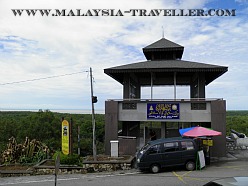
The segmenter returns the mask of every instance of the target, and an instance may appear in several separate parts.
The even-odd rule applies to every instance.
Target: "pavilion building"
[[[184,48],[185,47],[163,38],[142,49],[147,61],[140,62],[104,69],[104,73],[108,75],[123,85],[123,99],[117,100],[107,100],[105,103],[105,153],[110,154],[111,147],[110,140],[118,140],[119,144],[119,154],[135,154],[136,150],[149,140],[148,129],[152,127],[157,133],[157,138],[162,138],[180,136],[179,131],[180,128],[185,128],[199,125],[204,127],[208,127],[218,131],[222,132],[222,136],[218,136],[214,137],[214,145],[211,152],[211,156],[220,157],[226,155],[226,101],[222,98],[206,98],[206,86],[208,85],[223,74],[228,71],[228,67],[202,63],[182,60]],[[159,99],[153,99],[153,88],[157,86],[170,86],[174,87],[174,99],[169,99],[163,96]],[[189,86],[189,98],[179,99],[176,98],[176,90],[178,86]],[[151,99],[141,99],[141,87],[151,87]],[[154,125],[159,127],[155,128]]]

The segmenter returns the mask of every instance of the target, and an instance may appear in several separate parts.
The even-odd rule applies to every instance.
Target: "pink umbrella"
[[[192,137],[208,136],[217,136],[222,135],[222,133],[217,131],[212,130],[204,127],[196,126],[198,127],[195,127],[182,134],[183,136]]]

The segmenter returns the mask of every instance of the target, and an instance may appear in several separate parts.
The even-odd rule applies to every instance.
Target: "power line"
[[[6,85],[16,84],[29,82],[43,80],[55,78],[61,77],[74,75],[86,72],[89,72],[87,71],[79,71],[81,72],[77,72],[65,74],[59,75],[51,76],[40,78],[31,79],[27,80],[17,81],[13,82],[3,83],[0,84],[1,86]]]

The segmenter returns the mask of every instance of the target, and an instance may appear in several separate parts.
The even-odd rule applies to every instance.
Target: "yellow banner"
[[[213,146],[213,140],[208,140],[210,139],[206,140],[203,140],[203,144],[209,146]]]
[[[62,150],[63,154],[68,155],[69,153],[69,122],[67,120],[63,120],[62,125]]]

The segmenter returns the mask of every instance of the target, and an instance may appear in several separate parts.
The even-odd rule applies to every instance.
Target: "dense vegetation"
[[[245,135],[248,136],[248,111],[227,111],[226,123],[227,123],[226,127],[227,135],[230,135],[230,129],[233,129],[241,133],[247,134]]]
[[[61,118],[63,117],[70,122],[71,118],[73,122],[73,152],[77,154],[78,142],[78,125],[80,128],[80,138],[81,138],[79,146],[81,150],[81,155],[86,156],[84,155],[92,154],[92,119],[90,114],[70,114],[54,113],[47,110],[44,111],[40,110],[37,112],[0,112],[0,154],[5,149],[9,138],[13,136],[16,138],[17,143],[21,143],[25,140],[26,136],[30,139],[36,139],[44,143],[53,151],[57,151],[61,149]],[[227,111],[227,135],[231,134],[230,133],[230,129],[233,129],[239,132],[242,132],[248,135],[248,111]],[[97,148],[98,154],[104,153],[103,145],[104,141],[104,115],[96,115],[96,132]]]
[[[73,128],[72,132],[73,136],[73,152],[77,154],[78,144],[78,125],[80,128],[80,133],[79,135],[81,139],[79,144],[81,153],[84,156],[88,154],[92,154],[92,118],[90,114],[70,114],[54,113],[48,110],[44,111],[40,110],[37,112],[0,112],[0,154],[5,149],[9,139],[13,136],[16,138],[17,143],[23,143],[27,135],[30,139],[36,139],[47,145],[51,149],[52,153],[61,149],[61,121],[62,117],[70,122],[71,118],[73,123]],[[100,115],[96,114],[96,133],[97,147],[98,153],[103,153],[104,127],[104,115]]]

